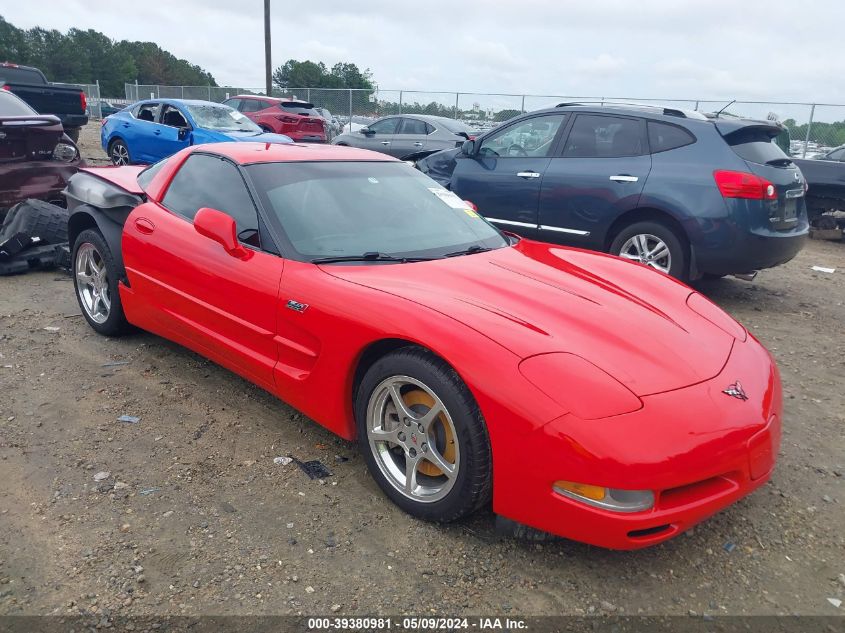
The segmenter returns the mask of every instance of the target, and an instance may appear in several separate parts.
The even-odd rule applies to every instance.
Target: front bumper
[[[521,451],[494,452],[494,511],[517,522],[564,537],[612,549],[637,549],[665,541],[740,499],[768,481],[773,469],[781,438],[781,387],[777,370],[767,351],[750,336],[745,343],[737,341],[725,367],[715,379],[678,390],[643,397],[644,408],[632,413],[591,421],[580,420],[569,414],[556,419],[530,434]],[[552,487],[556,480],[573,481],[620,489],[654,491],[655,507],[642,512],[620,513],[594,507],[553,492]],[[749,398],[744,401],[727,395],[722,391],[739,379]]]

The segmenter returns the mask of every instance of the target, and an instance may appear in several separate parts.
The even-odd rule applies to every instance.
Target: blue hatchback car
[[[291,143],[291,139],[284,135],[266,133],[244,115],[228,106],[208,101],[171,99],[141,101],[103,119],[101,131],[101,144],[114,165],[141,163],[154,163],[190,145],[219,142],[252,141],[275,143]]]
[[[613,104],[561,104],[556,107],[520,115],[457,149],[440,152],[418,162],[418,168],[477,206],[480,213],[501,228],[539,240],[604,251],[643,263],[683,280],[731,274],[749,275],[792,259],[802,247],[808,234],[804,179],[800,171],[772,140],[783,129],[776,123],[649,106]]]

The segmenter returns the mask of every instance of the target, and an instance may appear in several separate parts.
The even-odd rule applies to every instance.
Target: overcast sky
[[[273,66],[292,58],[326,62],[350,61],[371,70],[381,89],[524,93],[547,95],[782,100],[845,103],[845,55],[840,54],[836,28],[845,23],[844,0],[741,0],[731,3],[679,0],[563,0],[477,1],[331,0],[291,1],[272,0]],[[149,40],[211,72],[222,86],[263,87],[263,0],[172,0],[168,2],[117,3],[70,0],[5,3],[0,13],[18,27],[95,28],[116,39]]]

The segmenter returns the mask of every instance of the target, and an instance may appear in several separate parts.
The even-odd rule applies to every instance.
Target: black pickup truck
[[[40,114],[52,114],[59,118],[67,135],[75,141],[78,141],[79,129],[88,123],[86,95],[80,88],[67,87],[50,84],[40,69],[5,62],[0,64],[0,88],[16,94]]]
[[[806,195],[806,202],[809,216],[811,220],[825,212],[839,210],[845,211],[845,145],[831,151],[818,159],[801,159],[793,158],[793,162],[799,167],[804,176],[809,188]]]

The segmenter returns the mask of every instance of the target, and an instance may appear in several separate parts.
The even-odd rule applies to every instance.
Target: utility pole
[[[270,0],[264,0],[264,29],[265,51],[265,73],[266,93],[267,97],[272,96],[272,74],[271,51],[270,7]]]

